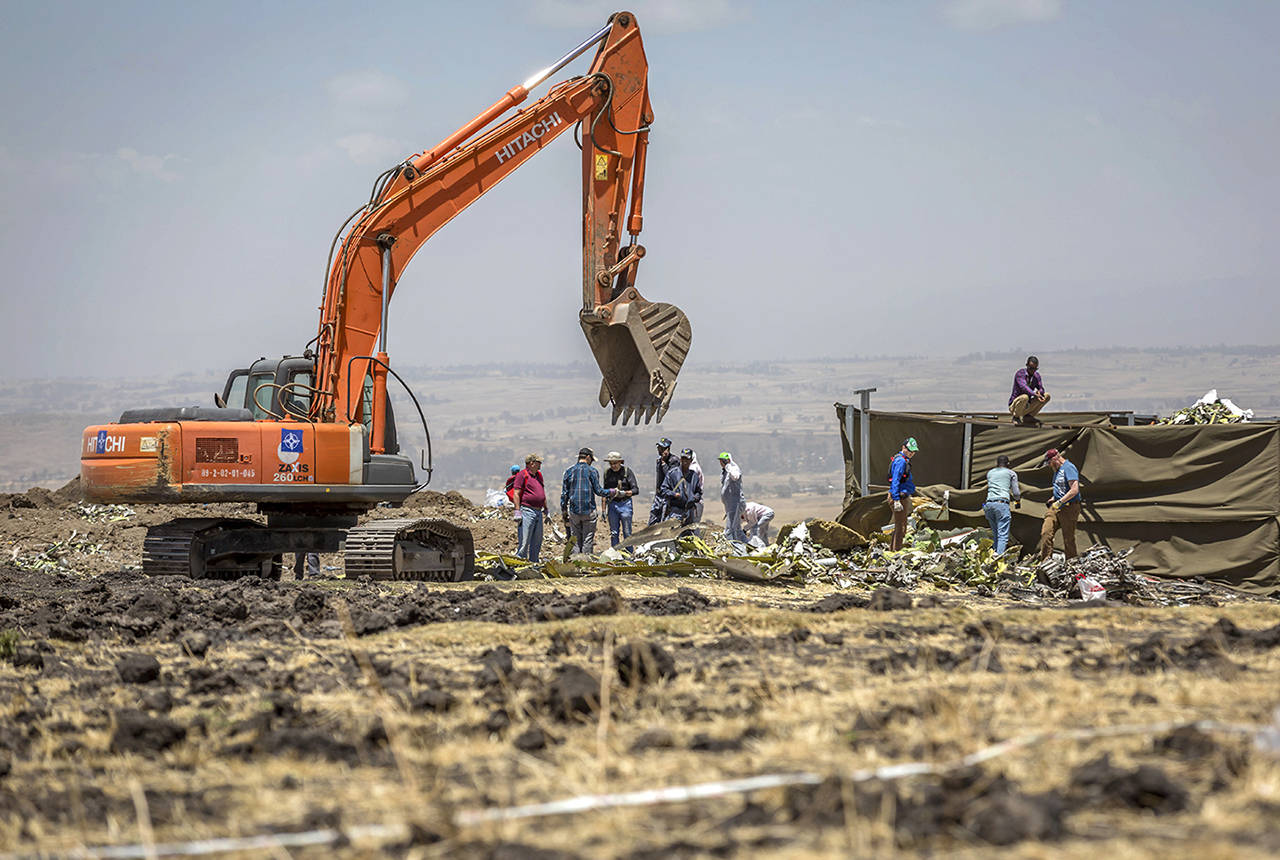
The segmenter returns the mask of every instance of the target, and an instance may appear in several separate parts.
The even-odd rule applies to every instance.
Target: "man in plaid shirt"
[[[595,496],[605,497],[609,494],[602,487],[598,472],[593,468],[594,454],[591,448],[585,447],[580,450],[578,461],[564,473],[561,500],[562,515],[567,532],[574,539],[574,552],[593,554],[597,518]]]

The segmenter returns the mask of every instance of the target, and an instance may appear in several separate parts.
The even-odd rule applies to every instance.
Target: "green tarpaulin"
[[[906,436],[915,436],[921,448],[911,465],[922,494],[938,500],[950,489],[950,518],[940,526],[984,525],[985,475],[1000,454],[1008,455],[1025,492],[1022,509],[1013,511],[1013,538],[1028,550],[1036,544],[1053,474],[1041,464],[1046,449],[1056,447],[1080,469],[1084,504],[1078,541],[1083,549],[1091,540],[1119,549],[1135,547],[1131,560],[1139,571],[1170,577],[1203,577],[1254,592],[1280,592],[1280,424],[1114,426],[1066,421],[1064,415],[1042,414],[1043,428],[1022,428],[1005,422],[916,413],[870,412],[870,495],[859,487],[859,414],[856,408],[837,404],[846,468],[845,509],[840,521],[854,528],[889,519],[884,485],[889,462]]]

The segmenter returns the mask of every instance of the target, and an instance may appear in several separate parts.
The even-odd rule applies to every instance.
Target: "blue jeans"
[[[617,547],[621,539],[626,539],[632,534],[633,520],[633,506],[631,497],[620,501],[608,501],[607,506],[607,515],[610,533],[611,547]]]
[[[522,520],[520,528],[521,540],[518,556],[536,564],[539,560],[543,536],[543,511],[525,506],[521,507]]]
[[[989,501],[984,504],[983,512],[995,535],[995,541],[994,550],[997,555],[1003,553],[1008,545],[1010,533],[1011,521],[1010,505],[1006,502]]]

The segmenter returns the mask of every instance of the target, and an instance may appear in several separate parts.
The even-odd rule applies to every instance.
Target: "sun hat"
[[[624,462],[624,458],[622,454],[616,451],[611,451],[606,455],[605,460],[609,462]]]

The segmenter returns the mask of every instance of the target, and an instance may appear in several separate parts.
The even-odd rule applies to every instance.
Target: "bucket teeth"
[[[602,406],[612,406],[612,423],[617,424],[621,417],[622,424],[661,421],[670,405],[677,378],[691,345],[691,328],[687,316],[677,307],[668,303],[650,302],[638,296],[630,301],[611,305],[606,310],[582,313],[581,324],[603,376],[599,399]]]

